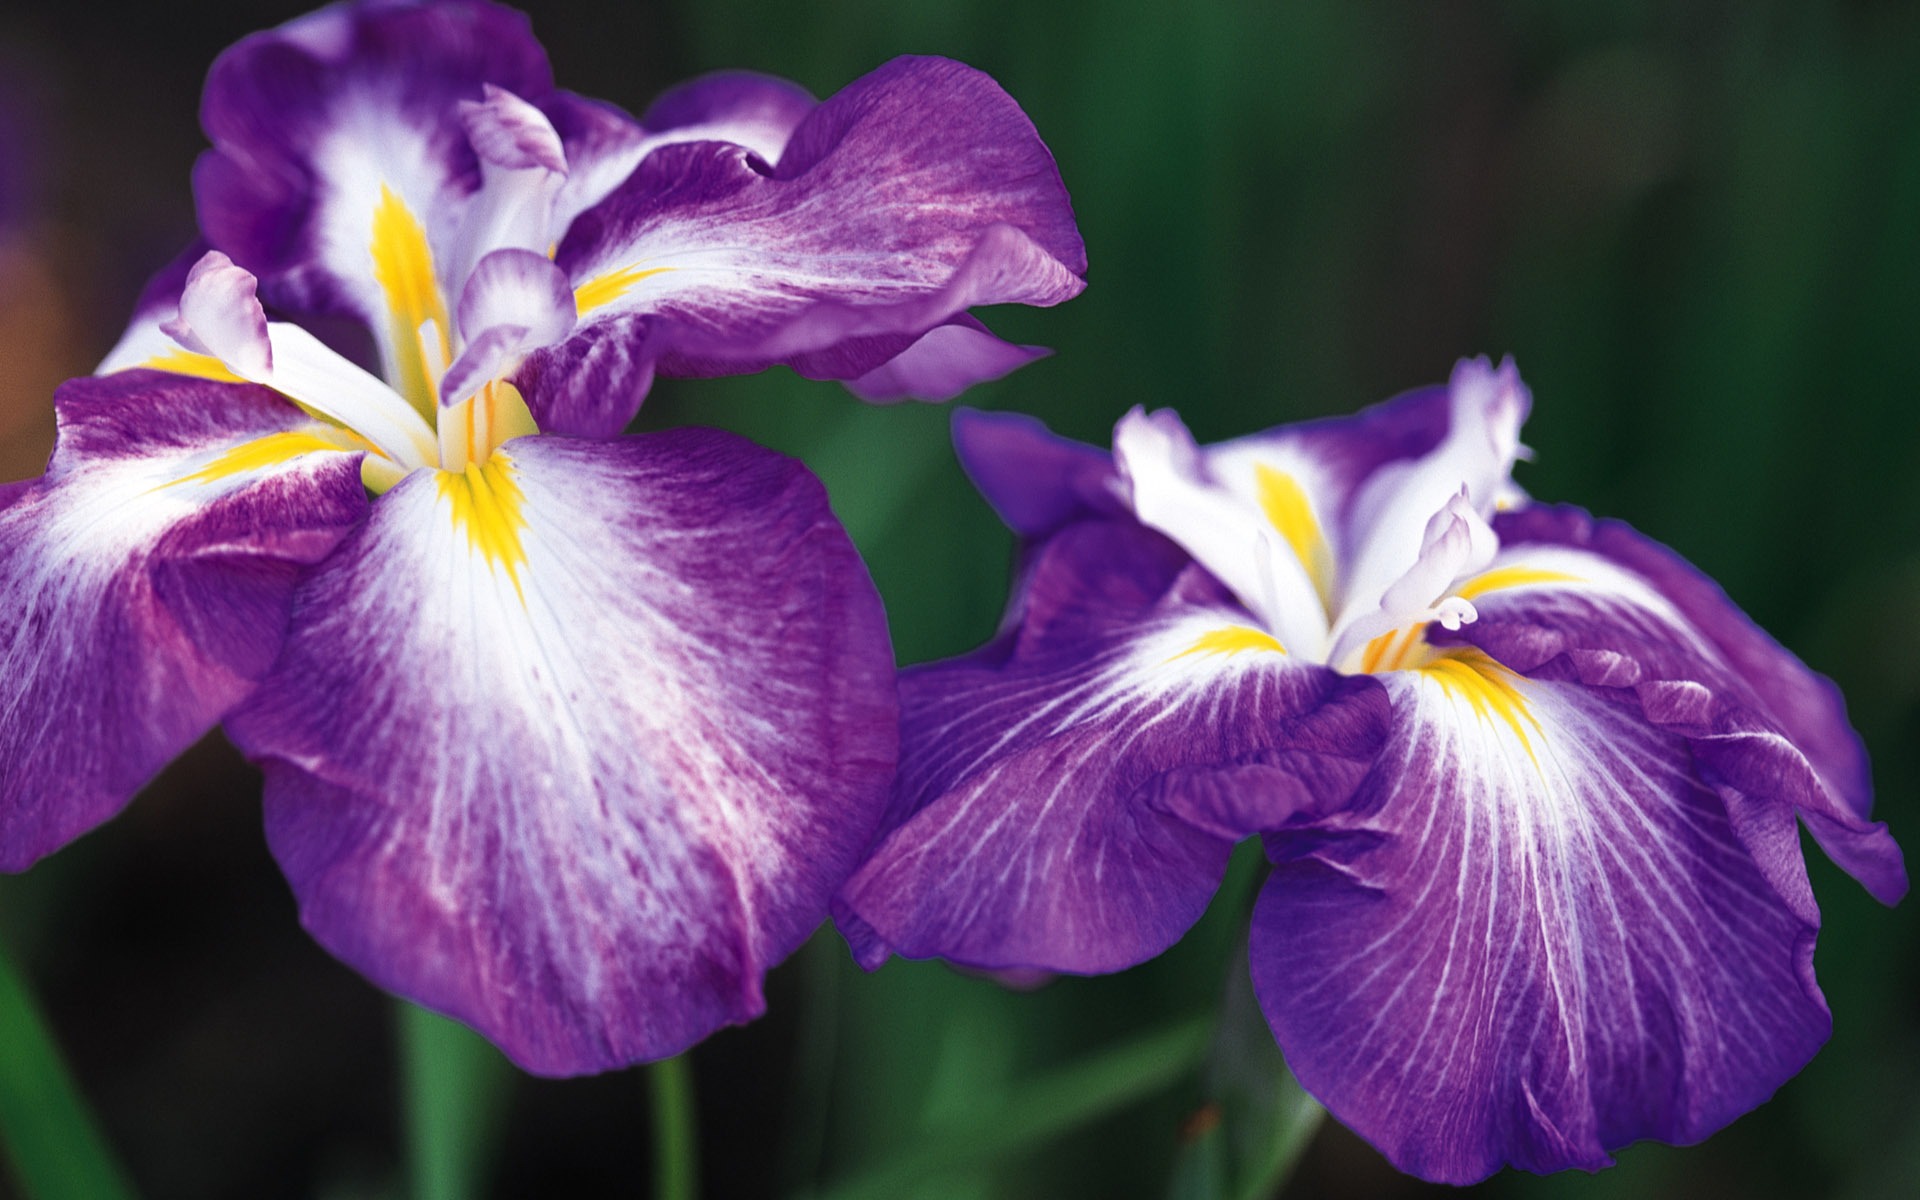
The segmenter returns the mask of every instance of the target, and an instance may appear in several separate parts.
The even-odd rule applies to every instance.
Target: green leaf
[[[1188,1020],[1097,1053],[1072,1064],[1016,1082],[998,1105],[950,1117],[880,1164],[826,1189],[821,1200],[846,1200],[919,1194],[930,1182],[952,1174],[994,1164],[1169,1087],[1193,1070],[1208,1045],[1208,1021]]]
[[[69,1076],[53,1039],[26,986],[4,951],[0,949],[0,1139],[25,1194],[40,1200],[114,1200],[135,1195],[125,1172],[99,1132],[95,1122]]]

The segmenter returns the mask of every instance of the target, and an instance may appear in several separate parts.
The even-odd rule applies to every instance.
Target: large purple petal
[[[581,291],[583,324],[573,339],[531,360],[522,387],[543,427],[595,435],[617,430],[632,416],[654,368],[680,375],[736,374],[784,361],[810,377],[853,379],[868,373],[971,306],[994,303],[1055,304],[1081,291],[1086,255],[1053,159],[1018,106],[985,75],[947,59],[899,59],[862,78],[806,115],[775,166],[744,146],[709,141],[676,143],[653,151],[612,195],[572,224],[556,259]]]
[[[451,245],[464,199],[480,182],[457,102],[483,100],[483,85],[492,84],[536,103],[551,89],[551,70],[522,13],[474,0],[437,0],[425,4],[372,3],[335,5],[242,40],[214,61],[203,97],[201,120],[213,145],[196,166],[194,178],[201,228],[214,246],[261,278],[263,297],[272,305],[303,312],[344,312],[376,323],[387,314],[368,254],[375,210],[386,187],[423,225],[432,247]]]
[[[1751,854],[1723,797],[1698,778],[1687,739],[1649,723],[1634,692],[1579,684],[1562,658],[1541,678],[1521,679],[1472,651],[1456,651],[1438,667],[1389,675],[1396,717],[1388,746],[1349,810],[1306,832],[1270,836],[1276,866],[1255,912],[1251,952],[1256,988],[1291,1069],[1314,1095],[1403,1169],[1432,1180],[1469,1183],[1509,1163],[1536,1171],[1605,1166],[1611,1151],[1641,1137],[1692,1143],[1761,1102],[1806,1062],[1829,1033],[1829,1015],[1812,975],[1813,925],[1784,902]]]
[[[902,768],[883,839],[842,895],[843,928],[868,966],[890,949],[911,957],[938,956],[973,966],[1091,973],[1121,969],[1161,952],[1192,925],[1216,889],[1234,840],[1340,803],[1366,770],[1386,723],[1385,697],[1374,682],[1295,665],[1256,637],[1237,654],[1219,633],[1243,628],[1244,617],[1168,542],[1128,521],[1076,523],[1045,546],[1016,601],[1018,630],[975,656],[907,671],[902,678]]]
[[[235,743],[266,766],[268,839],[298,895],[304,923],[324,945],[383,986],[472,1024],[532,1072],[571,1075],[674,1054],[720,1026],[760,1014],[762,974],[807,937],[870,837],[892,775],[897,734],[891,656],[878,597],[817,482],[796,463],[718,432],[689,429],[601,443],[552,437],[518,439],[466,475],[415,473],[381,498],[367,524],[298,594],[290,641],[276,671],[228,725]]]
[[[1842,696],[1830,680],[1809,670],[1734,605],[1719,586],[1666,547],[1617,521],[1595,519],[1573,506],[1530,505],[1496,519],[1495,528],[1504,543],[1523,555],[1532,547],[1563,547],[1587,551],[1645,580],[1691,629],[1696,657],[1703,645],[1722,663],[1721,687],[1738,680],[1742,702],[1764,714],[1811,760],[1830,787],[1863,819],[1871,809],[1871,778],[1864,747],[1848,721]],[[1597,634],[1590,622],[1572,622],[1565,633],[1571,646]],[[1657,674],[1690,677],[1670,655],[1647,667]],[[1538,593],[1535,600],[1575,599],[1566,593]],[[1645,656],[1653,649],[1643,644],[1636,653]],[[1672,652],[1685,655],[1686,646]]]
[[[1886,903],[1903,896],[1907,882],[1899,850],[1883,826],[1868,822],[1872,794],[1864,749],[1848,723],[1840,693],[1752,623],[1715,585],[1670,551],[1617,521],[1596,521],[1575,507],[1528,506],[1499,520],[1505,547],[1485,579],[1520,583],[1472,592],[1483,619],[1442,640],[1470,641],[1522,673],[1563,655],[1588,682],[1637,687],[1649,698],[1648,718],[1689,737],[1702,766],[1735,792],[1779,795],[1783,806],[1761,823],[1740,825],[1773,843],[1791,835],[1796,812],[1832,857]],[[1791,904],[1812,908],[1797,841],[1790,854],[1773,854],[1756,843],[1754,851]],[[1751,783],[1756,772],[1773,783]]]
[[[284,636],[290,593],[305,569],[325,555],[366,509],[356,454],[328,443],[298,409],[264,389],[129,370],[107,378],[74,380],[58,392],[59,441],[45,477],[7,487],[0,509],[0,658],[4,658],[5,699],[0,705],[0,870],[19,870],[115,814],[158,769],[215,725],[267,670]]]

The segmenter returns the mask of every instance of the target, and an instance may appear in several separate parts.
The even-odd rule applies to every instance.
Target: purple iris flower
[[[1907,888],[1899,847],[1869,813],[1868,765],[1836,691],[1748,621],[1707,578],[1627,526],[1528,499],[1509,479],[1530,397],[1512,366],[1463,361],[1449,382],[1358,414],[1199,448],[1173,413],[1131,413],[1118,424],[1113,455],[1053,438],[1029,418],[964,414],[955,427],[962,463],[1026,547],[1003,631],[979,652],[903,673],[901,775],[881,839],[838,902],[843,928],[869,966],[891,951],[985,967],[1105,973],[1142,961],[1172,944],[1203,911],[1237,839],[1259,832],[1273,865],[1253,915],[1249,953],[1257,997],[1302,1085],[1405,1170],[1437,1181],[1472,1182],[1509,1163],[1537,1171],[1607,1165],[1610,1151],[1639,1138],[1697,1141],[1770,1096],[1827,1038],[1832,1020],[1811,971],[1819,918],[1801,854],[1796,817],[1838,863],[1887,904]]]
[[[117,812],[157,769],[217,723],[264,770],[267,836],[317,940],[383,986],[474,1025],[530,1071],[567,1075],[665,1056],[763,1009],[762,976],[817,926],[878,821],[895,762],[897,713],[885,617],[871,582],[815,479],[794,461],[706,429],[620,437],[656,372],[708,375],[785,363],[874,397],[946,395],[1036,354],[998,341],[965,313],[973,303],[1056,303],[1079,292],[1085,257],[1052,157],[1016,105],[984,75],[943,59],[896,60],[822,104],[780,80],[737,74],[703,78],[661,98],[641,121],[557,90],[521,15],[481,3],[337,6],[240,42],[212,67],[202,114],[213,144],[194,173],[205,244],[157,281],[99,374],[59,391],[59,443],[46,474],[0,495],[0,868],[19,870]],[[345,315],[372,331],[382,371],[365,371],[319,337]]]

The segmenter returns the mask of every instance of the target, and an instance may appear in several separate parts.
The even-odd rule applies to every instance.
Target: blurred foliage
[[[997,332],[1059,353],[966,401],[1039,414],[1061,432],[1100,443],[1129,406],[1176,406],[1203,441],[1356,407],[1443,377],[1458,355],[1513,353],[1537,396],[1524,486],[1628,521],[1692,558],[1783,642],[1840,683],[1874,756],[1882,817],[1920,846],[1920,421],[1912,365],[1920,298],[1920,7],[1895,3],[1689,3],[1068,0],[1023,6],[871,0],[573,3],[534,7],[563,85],[639,110],[657,89],[700,70],[743,66],[788,76],[825,95],[898,52],[947,53],[990,71],[1021,101],[1057,155],[1091,251],[1090,289],[1060,310],[986,313]],[[252,773],[216,740],[173,767],[124,818],[23,877],[0,879],[0,937],[27,968],[104,1126],[144,1193],[154,1196],[398,1195],[404,1155],[390,1018],[371,989],[306,942],[258,836]],[[932,1137],[1018,1108],[1025,1089],[1216,1011],[1239,956],[1259,857],[1242,850],[1234,877],[1197,933],[1156,962],[1114,978],[1056,980],[1025,992],[928,964],[896,963],[863,977],[828,930],[769,981],[770,1016],[694,1052],[704,1174],[714,1195],[779,1193],[843,1183]],[[0,60],[40,121],[28,147],[36,206],[0,238],[0,346],[83,373],[116,336],[140,282],[188,237],[198,78],[223,44],[305,5],[225,1],[184,8],[134,4],[10,6],[0,17]],[[1636,1146],[1600,1176],[1496,1177],[1479,1193],[1514,1197],[1883,1196],[1920,1191],[1920,905],[1884,911],[1809,848],[1826,921],[1816,965],[1836,1019],[1832,1044],[1770,1103],[1696,1149]],[[886,599],[903,663],[958,653],[986,638],[999,618],[1011,542],[953,464],[942,408],[865,408],[835,388],[778,371],[754,378],[660,385],[642,422],[723,424],[805,459],[824,479]],[[902,1189],[915,1196],[1162,1195],[1208,1130],[1197,1042],[1193,1067],[1128,1103],[982,1167],[945,1164]],[[649,1173],[645,1079],[632,1072],[567,1084],[510,1077],[490,1161],[493,1195],[637,1190]],[[1432,1195],[1329,1121],[1308,1150],[1287,1196]],[[44,382],[0,396],[0,429],[25,474],[49,433]]]

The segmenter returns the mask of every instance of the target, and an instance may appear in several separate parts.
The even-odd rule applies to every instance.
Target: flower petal
[[[1484,359],[1461,360],[1449,382],[1449,419],[1445,438],[1429,452],[1413,460],[1387,464],[1367,478],[1353,497],[1350,534],[1354,552],[1339,599],[1342,618],[1372,613],[1382,595],[1417,563],[1422,550],[1427,521],[1465,487],[1472,507],[1483,519],[1491,518],[1497,502],[1506,497],[1512,463],[1523,452],[1517,436],[1530,408],[1530,395],[1509,358],[1495,368]]]
[[[559,135],[539,108],[504,89],[488,84],[483,87],[484,100],[458,102],[457,111],[480,168],[480,186],[466,206],[444,275],[450,286],[458,287],[488,254],[507,248],[544,256],[553,246],[555,204],[569,170]]]
[[[902,676],[902,771],[878,847],[843,892],[838,916],[868,967],[891,949],[911,957],[939,956],[970,966],[1092,973],[1122,969],[1165,950],[1197,919],[1217,886],[1234,840],[1339,802],[1365,772],[1386,722],[1385,698],[1374,682],[1291,665],[1271,639],[1248,629],[1221,589],[1172,545],[1129,521],[1084,521],[1047,543],[1015,600],[1018,628],[971,657],[909,670]]]
[[[381,450],[393,462],[409,469],[432,461],[435,450],[434,434],[412,408],[382,381],[333,351],[305,328],[285,322],[268,322],[255,292],[255,279],[218,251],[211,251],[189,272],[180,300],[180,314],[160,327],[193,357],[212,359],[233,377],[268,386],[355,431]]]
[[[808,936],[872,832],[893,770],[896,733],[891,656],[878,597],[817,482],[795,463],[720,432],[686,429],[604,443],[552,437],[520,438],[463,474],[418,472],[381,497],[368,524],[302,589],[280,666],[228,725],[235,744],[266,765],[268,838],[319,941],[379,984],[474,1025],[532,1072],[571,1075],[674,1054],[719,1027],[759,1015],[762,974]]]
[[[1536,1171],[1606,1165],[1609,1152],[1638,1138],[1695,1142],[1762,1101],[1809,1059],[1828,1034],[1829,1016],[1811,973],[1814,928],[1782,902],[1734,829],[1726,803],[1696,777],[1687,740],[1648,723],[1633,692],[1558,679],[1522,679],[1473,651],[1457,651],[1424,669],[1388,675],[1396,719],[1388,745],[1349,809],[1308,834],[1276,833],[1268,842],[1277,864],[1255,912],[1251,951],[1255,985],[1290,1067],[1312,1093],[1404,1170],[1439,1182],[1470,1183],[1509,1163]]]
[[[561,228],[604,198],[627,177],[647,154],[665,145],[694,141],[720,141],[744,146],[769,164],[777,163],[792,132],[818,103],[808,91],[784,79],[743,71],[721,71],[699,77],[660,94],[639,122],[613,106],[559,91],[544,106],[566,147],[571,173],[559,201],[556,227]]]
[[[525,250],[505,249],[492,252],[479,261],[460,298],[457,313],[462,336],[472,340],[495,326],[510,325],[525,328],[534,345],[545,345],[563,338],[576,322],[572,291],[564,274],[544,255]]]
[[[297,409],[264,389],[127,370],[109,377],[73,380],[58,392],[59,440],[46,476],[6,487],[0,520],[0,657],[4,662],[4,703],[0,703],[0,870],[20,870],[111,816],[165,763],[211,729],[265,672],[278,651],[293,586],[307,566],[323,557],[366,509],[357,453],[346,451]]]
[[[1042,347],[1017,345],[1000,340],[971,316],[960,316],[928,331],[907,349],[867,373],[847,382],[848,389],[863,400],[882,404],[907,399],[941,402],[954,398],[976,384],[998,379],[1052,352]]]
[[[1024,114],[988,77],[956,62],[901,58],[857,81],[807,115],[774,168],[745,147],[714,142],[680,143],[653,151],[612,195],[572,224],[556,258],[576,285],[583,322],[574,339],[530,361],[535,373],[520,382],[543,427],[596,435],[623,427],[641,400],[639,386],[656,364],[671,374],[704,376],[755,370],[781,361],[814,378],[858,378],[971,306],[993,303],[1055,304],[1080,292],[1086,258],[1057,169]]]
[[[1485,574],[1464,587],[1483,614],[1483,622],[1458,634],[1520,672],[1565,655],[1591,683],[1665,689],[1650,698],[1649,718],[1691,738],[1695,753],[1731,789],[1782,794],[1785,779],[1812,776],[1762,828],[1790,833],[1796,811],[1829,854],[1883,902],[1894,903],[1908,886],[1899,850],[1882,825],[1868,822],[1872,795],[1865,753],[1847,718],[1838,690],[1762,632],[1713,583],[1664,547],[1617,521],[1596,521],[1579,508],[1530,506],[1497,520],[1504,549]],[[1788,902],[1811,912],[1812,898],[1796,843],[1790,855],[1755,853]],[[1792,771],[1780,764],[1783,755],[1801,764]],[[1772,783],[1753,782],[1756,769]]]
[[[1131,515],[1108,451],[1052,434],[1039,420],[1026,414],[987,412],[960,407],[953,416],[953,438],[957,456],[965,472],[1003,521],[1022,537],[1043,538],[1081,517]]]
[[[1148,414],[1137,407],[1120,420],[1114,433],[1114,459],[1140,521],[1179,543],[1292,650],[1324,661],[1327,633],[1325,610],[1318,598],[1305,545],[1283,535],[1283,522],[1264,518],[1261,509],[1243,504],[1208,476],[1202,454],[1176,412],[1167,409]]]
[[[551,90],[550,68],[523,15],[506,8],[463,0],[440,0],[425,5],[347,4],[332,6],[243,40],[222,54],[210,70],[202,104],[202,122],[213,145],[195,167],[194,185],[201,226],[211,243],[258,276],[267,302],[295,313],[346,313],[369,322],[381,342],[391,378],[410,363],[408,343],[428,313],[415,311],[421,289],[437,280],[444,293],[450,257],[467,198],[479,185],[479,166],[462,123],[459,101],[480,101],[487,83],[536,103]]]
[[[142,367],[236,383],[239,378],[210,356],[186,350],[162,328],[178,316],[180,300],[188,278],[210,249],[198,238],[148,282],[136,302],[133,318],[119,340],[94,371],[101,375]]]

